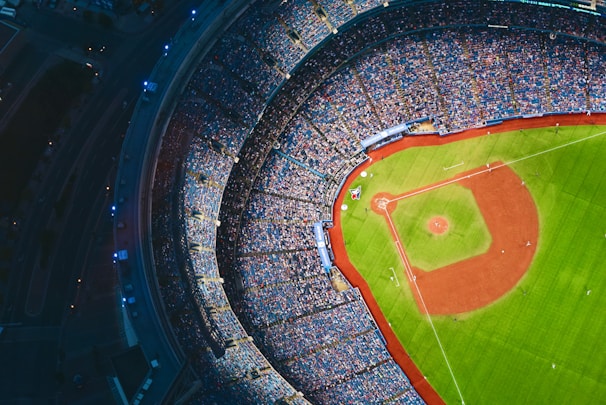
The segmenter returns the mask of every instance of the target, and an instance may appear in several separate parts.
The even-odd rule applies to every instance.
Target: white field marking
[[[521,161],[527,160],[565,147],[601,136],[606,134],[606,131],[595,134],[560,145],[538,152],[507,162],[502,163],[479,171],[459,178],[455,178],[444,182],[432,185],[416,191],[404,194],[388,201],[388,203],[401,200],[410,197],[455,183],[466,178],[470,178],[482,174],[486,173],[499,168],[512,165]]]
[[[462,403],[463,405],[465,403],[464,399],[445,351],[427,308],[427,307],[420,289],[416,281],[416,276],[412,273],[412,268],[406,255],[401,242],[390,215],[386,208],[384,210],[392,232],[396,239],[395,244],[403,264],[408,277],[415,287],[429,323],[440,349],[446,364]]]
[[[396,283],[396,287],[400,287],[399,279],[398,278],[393,267],[388,268],[391,270],[393,274],[393,278],[394,278]]]
[[[463,165],[464,163],[464,161],[461,161],[461,163],[448,167],[443,167],[444,172],[449,170]]]
[[[392,232],[395,237],[395,242],[396,248],[401,260],[404,265],[406,274],[408,278],[412,283],[413,279],[413,275],[412,272],[406,264],[408,261],[405,254],[404,250],[392,220],[386,208],[384,208],[386,218],[388,219],[389,225]]]

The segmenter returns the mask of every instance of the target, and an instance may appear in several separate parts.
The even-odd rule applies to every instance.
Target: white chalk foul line
[[[391,230],[396,239],[395,242],[396,248],[399,254],[410,282],[412,282],[417,292],[428,321],[435,337],[444,359],[454,384],[461,400],[462,405],[465,403],[463,396],[458,384],[452,368],[445,351],[429,312],[420,289],[416,281],[416,277],[412,271],[412,267],[405,253],[404,249],[387,208],[383,208]]]
[[[443,167],[444,172],[449,170],[463,165],[464,163],[464,161],[463,161],[459,163],[449,167]]]
[[[502,163],[470,174],[459,178],[456,178],[429,186],[409,193],[406,193],[388,201],[388,203],[394,202],[430,191],[458,182],[467,178],[470,178],[481,174],[486,173],[498,168],[512,165],[516,163],[536,157],[545,154],[582,142],[601,136],[605,135],[606,131],[595,134],[560,145],[541,151],[507,162]]]

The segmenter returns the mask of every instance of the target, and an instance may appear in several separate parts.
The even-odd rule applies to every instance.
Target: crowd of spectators
[[[200,250],[194,251],[190,250],[190,256],[194,270],[195,270],[195,276],[201,278],[215,278],[219,277],[218,268],[216,262],[216,257],[213,250]]]
[[[226,341],[230,339],[239,340],[246,339],[248,335],[242,326],[237,319],[233,311],[226,309],[218,309],[213,311],[211,315],[217,324],[221,325],[220,333],[221,333]]]
[[[468,65],[469,61],[464,51],[461,37],[457,31],[443,30],[429,33],[425,40],[430,58],[430,65],[435,73],[435,79],[438,90],[444,101],[443,106],[443,113],[450,128],[459,129],[473,126],[481,121],[480,114],[481,110],[476,102],[477,96],[474,86],[475,82]]]
[[[222,190],[231,161],[210,148],[204,148],[197,137],[185,143],[192,145],[190,157],[184,166],[183,183],[179,182],[178,164],[187,127],[183,122],[183,115],[178,115],[179,121],[172,121],[164,138],[158,164],[162,169],[158,171],[154,184],[153,219],[153,242],[156,273],[166,312],[181,348],[201,383],[201,390],[190,399],[202,403],[226,403],[236,401],[243,403],[272,403],[278,400],[287,400],[291,403],[307,403],[303,397],[273,369],[253,343],[230,307],[223,289],[213,249],[216,223],[211,218],[217,218]],[[188,208],[181,211],[182,217],[175,218],[171,213],[173,204],[178,200],[170,197],[181,183],[183,187],[183,206]],[[181,221],[186,231],[175,233],[175,221]],[[192,272],[186,271],[187,261],[191,261]],[[199,174],[204,174],[206,181],[200,181]],[[202,247],[187,252],[194,245]],[[219,342],[223,351],[215,349]]]
[[[186,353],[193,353],[192,367],[219,391],[264,404],[287,398],[290,403],[306,403],[297,390],[319,403],[366,403],[377,401],[413,404],[422,403],[402,371],[390,357],[357,290],[336,291],[321,266],[313,238],[312,223],[321,219],[335,186],[360,150],[360,141],[385,128],[428,116],[441,134],[517,115],[591,110],[606,111],[606,51],[606,22],[589,14],[570,17],[570,11],[510,3],[480,2],[426,2],[393,10],[376,0],[320,0],[312,2],[296,0],[252,5],[199,64],[180,98],[163,142],[154,193],[154,252],[160,288],[177,337]],[[182,235],[176,235],[170,199],[176,183],[182,185]],[[368,11],[364,23],[330,34],[354,17]],[[323,48],[303,61],[303,57],[316,45],[333,35]],[[226,347],[224,356],[213,356],[213,341]],[[222,246],[216,246],[221,209],[228,220],[219,229]],[[487,29],[486,24],[509,25],[511,30]],[[271,362],[271,366],[247,335],[251,334]],[[300,62],[295,78],[287,79]],[[216,260],[215,248],[225,262]],[[180,157],[186,157],[179,172]]]
[[[372,103],[375,107],[381,123],[382,127],[387,128],[393,127],[410,119],[411,115],[406,103],[394,69],[389,68],[393,62],[385,52],[385,50],[380,48],[369,56],[356,60],[355,67],[359,74],[361,81],[371,90],[368,94]]]
[[[390,356],[382,342],[376,338],[374,331],[352,336],[348,340],[340,341],[338,345],[332,345],[318,349],[308,354],[299,356],[295,359],[283,363],[281,367],[287,370],[287,373],[293,377],[295,385],[302,385],[312,392],[319,391],[352,377],[357,373],[384,361],[388,360]]]
[[[307,49],[311,49],[329,35],[330,31],[327,24],[321,20],[320,16],[315,12],[313,4],[307,0],[290,0],[288,8],[282,8],[278,10],[278,14],[287,26],[299,35],[304,45]]]
[[[438,132],[444,133],[481,125],[487,120],[497,120],[516,116],[560,112],[578,112],[590,109],[604,110],[594,100],[601,92],[590,90],[596,87],[588,73],[583,43],[576,39],[558,37],[551,39],[548,34],[525,31],[514,33],[470,29],[466,31],[452,30],[431,31],[422,36],[399,37],[372,52],[362,56],[353,63],[346,66],[322,85],[303,107],[312,124],[321,129],[322,133],[343,134],[341,139],[346,141],[348,132],[356,139],[364,139],[385,128],[423,117],[431,117]],[[297,137],[291,130],[287,136]]]
[[[395,74],[399,78],[403,92],[402,97],[410,106],[410,119],[414,120],[426,117],[431,115],[438,126],[444,119],[440,104],[440,96],[434,84],[431,68],[426,59],[421,38],[414,36],[397,38],[389,46],[388,51],[393,57]]]
[[[587,81],[587,72],[586,61],[583,49],[571,40],[565,38],[559,39],[553,41],[553,46],[546,47],[546,60],[547,74],[549,82],[548,92],[552,103],[552,109],[555,111],[579,111],[587,109],[588,94]]]
[[[319,201],[324,191],[327,181],[322,177],[274,151],[272,151],[263,166],[257,179],[254,189],[262,192],[275,194],[296,199],[310,201]]]
[[[589,45],[587,48],[588,70],[588,80],[590,104],[590,109],[594,111],[606,111],[606,81],[603,74],[606,68],[606,53],[603,52],[602,46],[594,45]]]
[[[263,54],[240,35],[232,34],[228,34],[222,38],[220,42],[214,49],[214,58],[221,61],[226,68],[234,74],[236,74],[245,81],[255,86],[262,97],[266,99],[283,79],[283,75],[277,70],[269,66],[262,58]]]
[[[320,90],[325,100],[341,117],[341,124],[359,140],[363,139],[383,128],[375,112],[374,106],[366,96],[366,93],[359,80],[356,76],[352,68],[349,67],[338,72],[327,80]]]
[[[352,3],[354,10],[355,8],[356,13],[363,13],[373,8],[380,6],[382,6],[385,1],[381,0],[354,0],[350,3]]]
[[[261,98],[256,96],[256,94],[243,83],[228,73],[218,62],[210,58],[202,62],[198,71],[189,82],[187,90],[193,97],[201,95],[205,99],[219,108],[233,120],[244,123],[249,126],[255,123],[258,115],[261,112],[262,106]],[[211,123],[204,121],[205,124]]]
[[[257,48],[262,50],[269,59],[270,64],[276,64],[286,72],[290,72],[295,66],[298,61],[305,55],[305,51],[293,41],[286,31],[285,27],[275,16],[272,3],[265,5],[257,3],[254,7],[249,8],[248,12],[236,24],[235,30],[241,35],[246,38]]]
[[[350,20],[354,17],[354,12],[353,8],[344,1],[324,0],[318,0],[318,3],[326,13],[330,22],[334,27],[338,27]]]
[[[261,288],[250,289],[243,292],[243,302],[244,310],[247,314],[247,318],[255,326],[269,325],[289,317],[295,317],[319,310],[325,307],[342,303],[345,298],[339,294],[334,294],[325,276],[319,275],[309,278],[294,280],[280,284],[267,285]]]
[[[361,404],[376,403],[376,397],[375,393],[381,393],[381,397],[385,398],[384,403],[395,404],[420,405],[425,403],[410,386],[402,383],[401,371],[397,364],[392,360],[387,360],[378,364],[374,367],[348,380],[327,388],[323,392],[319,392],[317,396],[318,402],[326,404]],[[385,380],[391,381],[391,384],[384,384]]]
[[[197,249],[202,248],[213,249],[215,242],[215,236],[216,227],[215,223],[209,220],[201,219],[191,216],[186,218],[186,228],[189,244],[189,245]]]
[[[206,141],[198,137],[194,137],[191,142],[191,148],[187,160],[187,164],[188,174],[204,186],[208,180],[216,184],[220,187],[225,187],[233,161],[233,160],[210,147]],[[212,211],[216,214],[217,211]]]
[[[242,379],[240,383],[233,385],[229,385],[226,391],[230,394],[230,398],[246,398],[242,403],[257,404],[265,404],[276,403],[275,399],[279,398],[285,403],[296,405],[310,404],[300,392],[294,392],[291,387],[286,387],[283,380],[275,373],[270,372],[266,369],[264,370],[254,371],[249,378]],[[226,402],[217,402],[221,404]]]
[[[369,314],[365,312],[362,304],[357,300],[352,300],[337,306],[331,307],[319,312],[278,322],[270,327],[260,329],[258,336],[262,344],[271,348],[273,358],[279,362],[296,358],[296,357],[314,350],[319,346],[327,346],[349,338],[355,335],[365,333],[373,330],[374,326]]]
[[[301,108],[302,113],[309,117],[313,117],[313,123],[320,133],[324,135],[330,144],[334,145],[342,156],[350,156],[358,150],[357,141],[349,131],[340,124],[340,119],[337,113],[327,101],[326,97],[321,92],[315,92],[310,98]]]
[[[271,218],[276,221],[294,221],[301,222],[308,221],[315,222],[322,219],[319,214],[320,208],[318,205],[304,200],[286,198],[274,195],[266,194],[261,192],[253,191],[250,195],[249,203],[244,216],[252,220],[258,219]]]
[[[280,150],[291,157],[318,172],[325,173],[332,173],[346,161],[348,157],[341,154],[334,143],[330,141],[314,128],[302,115],[299,115],[292,120],[284,131],[279,140]]]
[[[214,252],[216,222],[219,212],[221,196],[234,159],[209,146],[210,138],[200,138],[198,131],[204,125],[206,116],[199,117],[200,104],[191,102],[191,97],[179,106],[164,137],[154,184],[152,225],[154,234],[153,242],[156,273],[166,312],[179,343],[203,387],[193,399],[204,403],[209,400],[220,403],[231,402],[237,397],[239,402],[272,403],[280,399],[288,399],[290,403],[307,403],[272,367],[255,346],[231,309],[223,290]],[[181,185],[183,209],[180,216],[175,217],[173,207],[178,201],[174,196]],[[188,145],[190,152],[184,153],[183,145]],[[175,232],[175,227],[183,227],[182,232]],[[226,341],[236,342],[228,347]],[[188,158],[181,164],[183,155]]]
[[[238,271],[242,278],[243,289],[263,288],[267,285],[278,283],[285,283],[296,279],[307,278],[317,275],[317,251],[313,249],[294,252],[272,253],[261,255],[239,256],[236,260],[236,264]],[[276,273],[276,269],[281,270]]]
[[[467,45],[471,64],[472,75],[477,83],[479,102],[483,109],[485,117],[511,116],[515,115],[513,100],[513,95],[510,89],[509,70],[507,63],[507,56],[503,51],[500,36],[491,31],[480,30],[475,34],[483,40],[467,41]]]
[[[264,252],[302,250],[315,246],[313,236],[309,231],[311,224],[306,224],[286,222],[256,221],[247,221],[241,229],[240,240],[247,242],[240,246],[240,254]]]
[[[514,108],[522,114],[538,114],[549,109],[546,96],[546,78],[544,74],[545,67],[541,52],[540,45],[536,40],[535,34],[528,32],[520,32],[517,37],[504,36],[501,43],[508,58],[508,66],[514,90]]]

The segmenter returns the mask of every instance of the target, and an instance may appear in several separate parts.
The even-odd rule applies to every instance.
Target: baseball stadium
[[[149,203],[141,208],[141,255],[150,257],[147,265],[121,273],[122,284],[131,286],[130,272],[144,271],[158,297],[158,310],[184,367],[197,383],[187,389],[187,403],[288,404],[582,404],[606,402],[606,356],[601,339],[606,333],[606,279],[603,274],[606,234],[606,4],[599,1],[498,1],[260,0],[229,6],[210,28],[194,27],[200,31],[177,72],[136,107],[149,110],[157,97],[158,112],[143,155],[149,161]],[[121,166],[133,164],[134,156],[122,151]],[[126,185],[120,175],[116,189]]]

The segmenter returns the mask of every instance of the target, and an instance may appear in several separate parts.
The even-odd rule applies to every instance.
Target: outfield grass
[[[606,127],[560,127],[557,136],[553,128],[519,131],[477,138],[435,147],[412,148],[378,161],[366,171],[373,176],[355,179],[353,186],[363,185],[360,201],[345,200],[350,209],[343,212],[342,225],[349,258],[368,282],[377,301],[401,342],[429,381],[448,404],[460,403],[460,398],[427,318],[420,315],[407,283],[398,288],[390,278],[392,266],[404,281],[403,269],[383,218],[370,210],[370,200],[376,192],[387,192],[395,195],[451,177],[455,174],[498,160],[509,162],[536,154],[510,166],[525,182],[534,198],[539,213],[540,231],[535,259],[518,286],[492,305],[469,313],[431,318],[448,358],[466,404],[578,404],[606,402],[606,354],[602,337],[606,334],[606,317],[602,314],[606,304],[606,280],[603,261],[606,251],[606,172],[606,134],[545,153],[548,149],[606,131]],[[462,161],[463,165],[448,171],[443,170]]]

